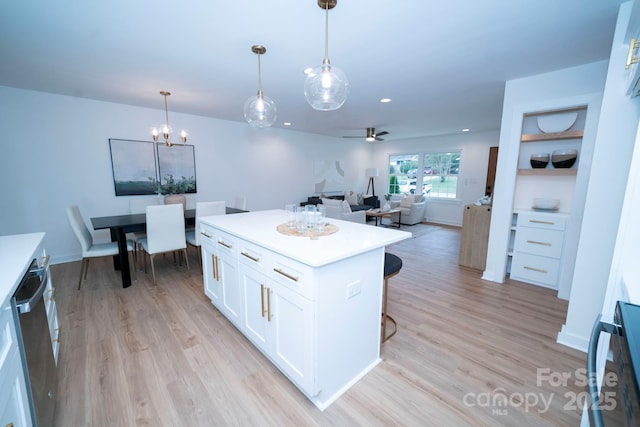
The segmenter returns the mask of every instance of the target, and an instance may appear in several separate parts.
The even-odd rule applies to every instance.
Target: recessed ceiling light
[[[381,101],[379,102],[384,103],[388,103],[392,101],[390,98],[383,98],[379,100]]]
[[[468,128],[464,128],[463,127],[462,132],[468,132],[471,130]]]
[[[286,126],[291,126],[291,123],[289,122],[284,122],[283,125]]]

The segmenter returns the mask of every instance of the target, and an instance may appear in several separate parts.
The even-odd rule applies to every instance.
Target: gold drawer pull
[[[204,236],[208,238],[214,237],[213,236],[203,231],[199,232]]]
[[[219,244],[229,249],[233,248],[232,247],[232,245],[227,243],[223,241],[218,241]]]
[[[552,244],[551,243],[536,241],[531,240],[527,240],[527,243],[542,245],[547,246],[552,246]]]
[[[529,270],[546,274],[548,271],[544,269],[535,268],[533,267],[525,266],[522,268]]]
[[[40,262],[39,267],[47,267],[49,262],[50,256],[51,255],[46,255],[42,257]]]
[[[300,279],[285,272],[278,268],[274,268],[273,270],[277,273],[278,273],[286,277],[287,278],[296,282]]]
[[[534,223],[544,224],[549,225],[553,225],[556,223],[552,221],[534,220],[529,220],[529,222]]]
[[[252,256],[245,252],[241,252],[242,255],[251,260],[257,263],[258,262],[260,261],[260,258],[257,258]]]

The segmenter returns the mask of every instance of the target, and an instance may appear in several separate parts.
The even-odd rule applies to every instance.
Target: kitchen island
[[[286,221],[285,210],[269,210],[222,216],[203,217],[201,225],[202,251],[205,293],[216,307],[322,411],[380,362],[380,327],[384,258],[385,246],[410,238],[411,233],[333,219],[330,223],[338,228],[336,233],[315,238],[284,234],[276,229]]]

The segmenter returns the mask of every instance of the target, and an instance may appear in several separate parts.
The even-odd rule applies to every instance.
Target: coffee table
[[[371,217],[375,218],[375,225],[378,226],[378,219],[380,219],[380,225],[382,225],[382,218],[389,218],[393,214],[398,213],[399,217],[398,218],[397,228],[400,228],[401,222],[401,209],[392,209],[384,211],[380,209],[370,209],[365,212],[367,217]]]

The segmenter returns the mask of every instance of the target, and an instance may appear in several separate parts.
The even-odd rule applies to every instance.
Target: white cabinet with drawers
[[[560,213],[528,211],[518,211],[517,216],[513,253],[510,276],[513,279],[555,289],[558,289],[558,275],[562,261],[565,236],[565,231],[568,215]]]

